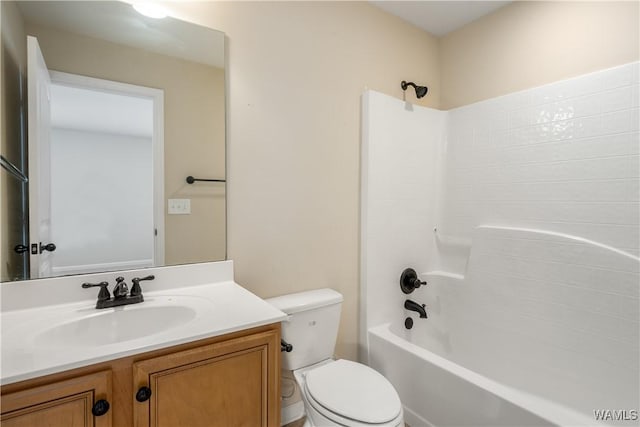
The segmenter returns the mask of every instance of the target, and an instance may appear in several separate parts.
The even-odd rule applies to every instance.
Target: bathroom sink
[[[0,381],[3,385],[129,356],[192,342],[282,321],[286,315],[231,280],[222,280],[226,276],[208,268],[216,274],[198,273],[197,277],[220,276],[220,280],[209,283],[179,285],[184,278],[177,274],[157,277],[165,281],[153,285],[160,289],[145,292],[144,302],[96,310],[96,296],[90,296],[79,286],[77,277],[69,278],[68,289],[77,291],[77,301],[47,305],[44,297],[36,306],[25,308],[18,306],[0,311]],[[2,292],[3,308],[9,299],[16,304],[35,295],[57,295],[54,286],[40,286],[18,293],[10,288],[10,292]],[[232,275],[231,262],[223,265]],[[42,292],[43,289],[54,289],[50,293]],[[59,286],[57,277],[52,284]],[[173,282],[179,283],[174,287],[168,287]],[[214,263],[218,269],[220,263]]]
[[[77,347],[106,345],[133,340],[165,332],[171,329],[186,325],[196,318],[197,312],[193,307],[182,305],[158,305],[142,306],[126,306],[96,311],[84,316],[51,327],[43,331],[35,337],[35,344],[47,346],[73,346]]]

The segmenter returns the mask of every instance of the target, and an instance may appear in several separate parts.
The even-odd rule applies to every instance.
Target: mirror
[[[0,184],[2,193],[1,226],[1,281],[9,281],[74,274],[222,260],[226,259],[225,81],[225,36],[221,32],[168,17],[159,19],[141,15],[128,3],[113,1],[2,1],[2,132]],[[188,184],[189,176],[197,180]]]

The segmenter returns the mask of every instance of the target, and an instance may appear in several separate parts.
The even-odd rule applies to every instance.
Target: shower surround
[[[638,62],[442,112],[412,105],[369,90],[363,97],[361,276],[361,337],[363,358],[393,381],[405,405],[407,421],[412,425],[588,425],[596,423],[594,410],[612,410],[604,424],[637,425],[639,390],[640,247],[639,66]],[[401,271],[412,266],[428,284],[407,297],[426,306],[429,319],[420,319],[402,308],[406,296],[398,288]],[[413,330],[404,329],[404,318],[415,317]]]

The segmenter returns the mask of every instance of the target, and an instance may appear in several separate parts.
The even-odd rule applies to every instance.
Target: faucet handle
[[[132,282],[137,282],[139,283],[141,281],[154,280],[155,278],[155,276],[153,275],[148,275],[148,276],[141,278],[137,278],[137,277],[132,279]]]
[[[140,286],[140,281],[154,280],[155,276],[154,275],[150,275],[142,278],[133,278],[132,281],[133,284],[131,290],[130,295],[133,296],[141,295],[142,294],[142,290]]]
[[[86,289],[86,288],[99,287],[101,288],[98,295],[98,301],[108,300],[111,297],[109,292],[107,288],[108,284],[107,280],[96,284],[88,283],[83,283],[81,286]]]
[[[417,274],[415,270],[411,268],[407,268],[401,273],[400,284],[401,289],[405,294],[409,294],[419,287],[427,285],[427,281],[420,281]]]

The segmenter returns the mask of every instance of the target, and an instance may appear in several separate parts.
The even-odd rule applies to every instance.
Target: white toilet
[[[337,335],[343,298],[341,294],[331,289],[321,289],[271,298],[266,301],[290,316],[282,325],[282,339],[293,346],[292,352],[283,352],[282,365],[283,369],[292,370],[300,388],[309,426],[388,427],[404,426],[402,406],[398,395],[391,383],[382,375],[366,365],[346,360],[332,360]]]

